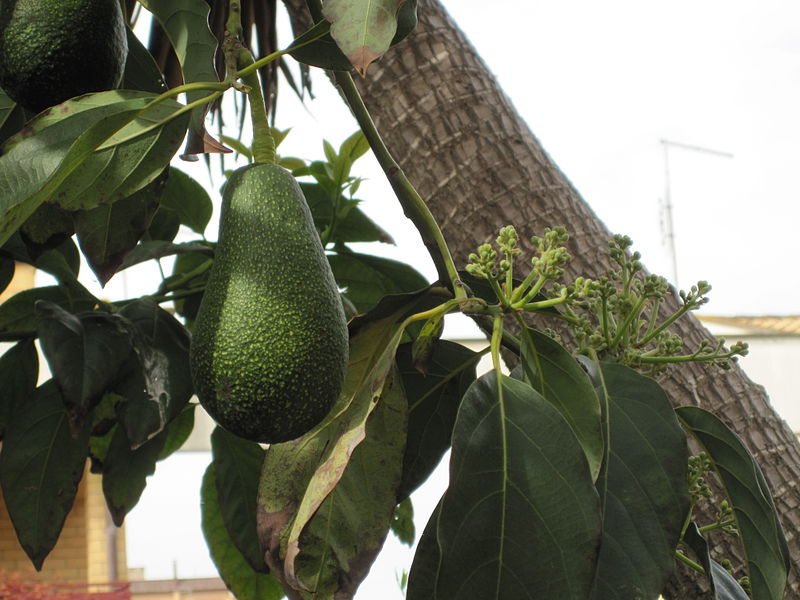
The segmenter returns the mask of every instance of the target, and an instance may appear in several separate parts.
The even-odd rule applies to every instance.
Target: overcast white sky
[[[611,231],[630,234],[651,271],[671,276],[670,258],[663,243],[660,204],[665,188],[663,149],[658,140],[665,139],[732,153],[729,159],[678,149],[669,151],[680,286],[685,287],[702,278],[714,285],[708,314],[799,314],[800,295],[795,258],[800,245],[796,232],[800,206],[800,6],[795,0],[643,2],[639,0],[563,0],[556,2],[537,0],[444,0],[444,4],[470,38],[541,142]],[[209,457],[186,453],[160,466],[140,504],[129,517],[129,565],[147,567],[148,578],[172,577],[172,559],[177,559],[179,576],[213,576],[199,536],[199,512],[195,514],[200,475]],[[308,105],[309,114],[289,105],[290,92],[284,87],[283,118],[279,111],[279,126],[294,128],[281,152],[311,158],[321,157],[321,136],[337,144],[356,128],[323,76],[316,79],[317,100]],[[366,159],[356,173],[372,178],[361,190],[365,210],[394,234],[399,243],[392,255],[404,260],[418,255],[416,239],[374,166]],[[411,553],[394,548],[391,555],[363,586],[358,598],[402,599],[394,583],[393,571],[408,567]],[[420,531],[442,488],[441,479],[417,501]],[[414,261],[425,274],[434,276],[429,262],[421,255]],[[110,285],[106,293],[124,292],[125,281]],[[157,514],[164,515],[157,532],[151,527]]]

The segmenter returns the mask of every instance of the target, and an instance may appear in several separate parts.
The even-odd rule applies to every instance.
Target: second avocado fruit
[[[11,99],[30,111],[38,112],[78,95],[117,88],[121,82],[127,54],[127,36],[125,23],[119,0],[0,0],[0,86]]]
[[[301,189],[290,172],[275,164],[258,163],[236,170],[225,185],[215,258],[193,331],[190,355],[195,391],[205,409],[220,425],[239,436],[260,443],[277,443],[298,438],[322,421],[340,395],[348,359],[348,329],[338,289]]]

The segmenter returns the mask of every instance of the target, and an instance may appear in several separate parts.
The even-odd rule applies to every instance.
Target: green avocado
[[[28,110],[38,112],[78,95],[117,88],[121,82],[127,53],[126,27],[119,0],[0,0],[0,86],[10,98]]]
[[[348,331],[339,292],[301,189],[291,173],[276,164],[256,163],[233,172],[223,192],[218,243],[215,258],[193,330],[190,359],[195,390],[201,404],[218,424],[239,436],[260,443],[277,443],[297,438],[321,422],[341,393],[348,357]]]

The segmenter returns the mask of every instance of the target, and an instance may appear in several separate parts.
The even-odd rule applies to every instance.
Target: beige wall
[[[117,569],[115,574],[109,567],[109,520],[99,476],[90,474],[87,468],[78,490],[73,507],[67,518],[56,546],[46,559],[41,572],[37,573],[19,544],[17,537],[4,503],[0,498],[0,570],[9,573],[20,573],[33,580],[84,583],[101,583],[110,581],[113,574],[119,580],[125,580],[127,576],[124,535],[124,530],[113,531],[116,541]]]

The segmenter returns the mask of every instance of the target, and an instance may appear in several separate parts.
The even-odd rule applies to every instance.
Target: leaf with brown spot
[[[398,24],[397,13],[404,0],[328,0],[323,6],[323,15],[331,24],[330,34],[361,76],[366,76],[368,66],[388,50],[397,30]]]
[[[388,298],[361,320],[364,324],[351,330],[350,360],[342,396],[328,418],[316,428],[298,440],[270,446],[267,452],[259,486],[258,519],[259,536],[267,552],[267,561],[271,570],[280,576],[287,590],[305,587],[297,580],[295,560],[302,549],[301,535],[319,508],[339,483],[356,448],[365,438],[368,419],[378,403],[394,363],[395,352],[403,333],[397,324],[427,296],[423,292]]]

